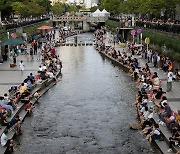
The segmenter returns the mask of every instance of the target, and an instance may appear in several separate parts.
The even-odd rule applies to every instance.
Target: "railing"
[[[161,23],[163,24],[158,23],[146,22],[138,21],[137,23],[136,21],[136,26],[147,28],[158,30],[168,32],[180,34],[180,24],[169,24]]]
[[[104,22],[108,20],[108,17],[104,17],[98,16],[97,17],[91,16],[85,16],[81,17],[73,16],[69,17],[61,16],[63,17],[59,17],[53,18],[53,21],[60,20],[61,21],[65,21],[63,20],[68,21],[77,21],[75,20],[80,21],[87,20],[87,22]]]
[[[33,24],[44,21],[51,19],[49,18],[42,18],[44,19],[39,19],[30,21],[26,21],[19,23],[12,23],[5,25],[2,26],[7,30],[16,28],[25,26]]]
[[[66,20],[83,20],[87,18],[75,16],[65,17],[67,16],[61,16],[63,17],[57,17],[52,19],[55,20],[63,20],[61,21]]]

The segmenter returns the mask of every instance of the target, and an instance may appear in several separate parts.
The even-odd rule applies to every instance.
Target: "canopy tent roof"
[[[102,12],[98,9],[93,13],[100,13]]]
[[[24,44],[24,41],[16,38],[12,38],[5,40],[0,43],[0,45],[15,45]]]
[[[100,10],[98,8],[93,14],[92,12],[92,16],[97,17],[98,16],[102,16],[102,14]]]
[[[42,26],[36,29],[41,30],[49,30],[54,28],[50,26],[49,26]]]
[[[109,12],[107,12],[104,8],[101,13],[105,13],[109,14]]]
[[[102,16],[110,16],[110,14],[111,13],[107,12],[104,8],[101,13]]]

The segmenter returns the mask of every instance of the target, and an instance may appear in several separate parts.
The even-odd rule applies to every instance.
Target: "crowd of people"
[[[168,152],[172,152],[172,146],[180,146],[180,110],[174,111],[170,106],[170,102],[167,101],[166,92],[162,89],[161,84],[162,81],[160,79],[157,72],[152,72],[149,66],[149,63],[154,62],[154,67],[157,67],[157,61],[158,57],[158,53],[154,52],[146,57],[147,62],[144,67],[140,66],[140,61],[133,55],[138,52],[131,51],[135,49],[130,45],[127,50],[132,54],[128,55],[126,50],[120,51],[115,50],[114,46],[105,46],[105,40],[107,36],[107,29],[103,26],[102,29],[96,31],[94,35],[96,38],[96,49],[100,52],[106,54],[127,67],[129,71],[129,75],[135,80],[137,81],[138,92],[136,96],[136,100],[134,104],[136,106],[137,112],[140,122],[140,126],[139,126],[142,130],[142,132],[150,142],[153,140],[162,140],[162,133],[159,126],[166,126],[172,134],[172,137],[169,138],[169,148]],[[167,79],[167,92],[172,91],[172,80],[178,81],[180,76],[178,70],[176,70],[176,74],[172,72],[172,64],[170,60],[166,69],[164,70],[168,72]],[[158,119],[155,117],[159,117]]]
[[[36,55],[41,62],[41,64],[38,69],[37,74],[30,73],[24,80],[21,84],[16,86],[12,86],[9,90],[8,93],[5,93],[4,96],[0,96],[0,118],[1,126],[6,126],[5,130],[1,136],[1,144],[3,147],[7,147],[9,153],[13,152],[13,140],[8,138],[7,133],[12,130],[15,131],[16,135],[20,135],[22,133],[21,130],[22,120],[19,116],[19,115],[14,114],[15,111],[19,109],[17,104],[21,103],[24,104],[24,109],[30,116],[34,107],[34,106],[31,101],[32,98],[34,98],[37,103],[41,94],[40,90],[33,92],[33,88],[38,84],[42,84],[43,80],[50,79],[54,80],[56,83],[59,79],[56,78],[56,74],[57,72],[61,72],[62,67],[62,63],[59,56],[57,54],[56,56],[55,41],[55,35],[56,31],[50,33],[48,33],[42,37],[42,35],[35,40],[34,39],[31,43],[31,48],[25,54],[24,50],[20,52],[26,56],[30,55],[31,61],[32,61],[34,57],[32,56]],[[20,71],[23,72],[24,68],[24,64],[22,60],[19,64]],[[40,52],[40,56],[37,56],[38,52]],[[7,119],[9,118],[12,120],[8,121]],[[10,117],[15,116],[14,118],[10,118]],[[29,61],[28,57],[26,61]]]

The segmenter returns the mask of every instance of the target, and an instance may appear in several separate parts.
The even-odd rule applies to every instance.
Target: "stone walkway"
[[[34,57],[34,61],[30,62],[27,62],[25,55],[19,55],[17,58],[17,66],[13,68],[10,68],[10,63],[12,63],[12,61],[11,59],[7,59],[9,60],[1,64],[0,65],[0,96],[3,96],[5,92],[6,93],[7,93],[9,88],[14,85],[18,85],[18,84],[22,83],[23,80],[31,73],[36,74],[38,70],[38,68],[41,63],[40,61],[36,60],[36,54]],[[21,60],[23,60],[25,67],[25,69],[23,73],[19,70],[19,66],[18,66]]]
[[[173,87],[171,92],[166,92],[166,95],[168,99],[168,103],[169,102],[172,109],[175,110],[180,110],[180,82],[173,82]],[[149,64],[150,68],[152,72],[157,72],[159,77],[162,81],[162,85],[163,91],[166,91],[167,87],[167,74],[163,71],[153,67],[152,64]],[[146,62],[146,60],[145,60],[139,56],[136,56],[136,59],[137,57],[139,61],[141,66],[144,67]],[[116,51],[117,50],[121,50],[119,51],[122,52],[123,48],[120,48],[120,45],[116,43],[115,46]],[[106,38],[105,43],[105,44],[113,46],[115,45],[113,43],[108,43],[108,41]],[[105,37],[108,38],[110,37],[109,34]]]

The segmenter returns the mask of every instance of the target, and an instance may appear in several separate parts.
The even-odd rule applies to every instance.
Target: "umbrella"
[[[42,26],[36,29],[41,30],[49,30],[54,28],[50,26],[49,26]]]
[[[5,40],[0,43],[0,45],[13,45],[24,44],[24,41],[16,38],[12,38]]]

